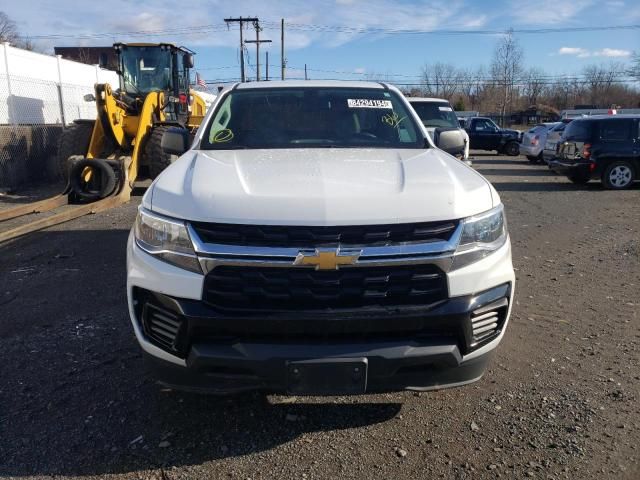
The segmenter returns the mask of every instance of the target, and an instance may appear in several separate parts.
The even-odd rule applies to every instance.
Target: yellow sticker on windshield
[[[381,121],[386,124],[392,127],[397,128],[398,128],[400,124],[406,117],[399,117],[399,116],[396,112],[392,112],[385,115],[381,118]]]
[[[232,130],[228,129],[222,129],[214,134],[212,139],[212,143],[225,143],[231,141],[234,137]]]

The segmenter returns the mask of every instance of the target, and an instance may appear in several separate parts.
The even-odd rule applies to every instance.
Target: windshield
[[[586,141],[590,140],[591,136],[591,126],[592,122],[583,120],[575,120],[569,124],[564,131],[563,136],[564,140],[582,141]]]
[[[122,88],[128,93],[134,95],[147,93],[160,90],[164,91],[171,89],[171,50],[157,46],[139,47],[126,46],[121,50]]]
[[[425,148],[425,139],[401,98],[393,92],[384,89],[305,87],[295,88],[280,88],[237,89],[228,93],[217,108],[207,128],[202,144],[202,149],[339,147],[344,148]]]
[[[420,118],[425,127],[448,127],[459,128],[458,120],[450,105],[446,102],[417,102],[410,102],[412,106]]]

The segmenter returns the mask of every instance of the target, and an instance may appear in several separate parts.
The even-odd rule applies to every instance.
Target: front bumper
[[[160,261],[139,249],[130,238],[128,249],[128,294],[130,315],[136,336],[145,354],[146,361],[161,384],[180,389],[212,393],[226,393],[257,389],[278,392],[292,392],[286,372],[291,361],[320,359],[329,363],[346,359],[367,359],[366,391],[424,390],[457,386],[479,380],[492,353],[504,334],[512,303],[514,279],[509,241],[495,253],[478,262],[448,274],[449,300],[428,308],[363,309],[325,313],[310,311],[264,315],[222,312],[201,302],[204,276],[188,272]],[[176,315],[183,336],[174,349],[160,342],[151,335],[144,311],[147,303],[165,309],[161,314]],[[484,307],[499,311],[499,321],[494,334],[480,341],[475,337],[471,318],[476,311],[482,313]],[[310,389],[303,393],[339,394],[340,390]]]

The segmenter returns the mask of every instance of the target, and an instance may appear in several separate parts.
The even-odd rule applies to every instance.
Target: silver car
[[[543,151],[547,138],[548,132],[559,124],[559,122],[549,122],[547,123],[541,123],[536,125],[528,131],[524,133],[520,146],[520,153],[526,156],[531,163],[535,163],[542,162],[543,156]]]
[[[544,145],[543,154],[543,161],[548,164],[550,161],[556,157],[556,148],[567,125],[573,119],[563,119],[562,121],[550,130],[547,134],[546,141]]]

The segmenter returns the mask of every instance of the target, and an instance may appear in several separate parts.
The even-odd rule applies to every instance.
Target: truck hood
[[[445,220],[462,218],[488,210],[500,201],[486,179],[463,163],[437,149],[416,150],[410,149],[389,150],[377,149],[323,149],[253,150],[190,150],[158,177],[146,196],[144,204],[155,212],[184,220],[230,223],[306,225],[382,224]]]

